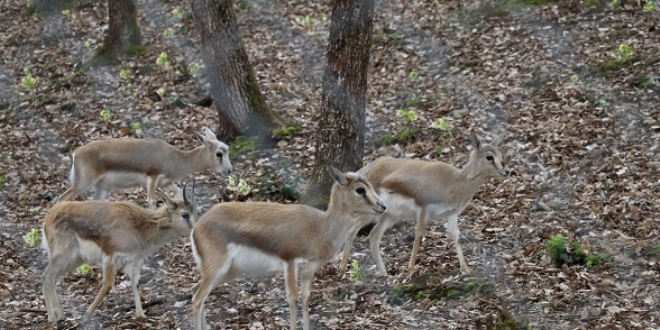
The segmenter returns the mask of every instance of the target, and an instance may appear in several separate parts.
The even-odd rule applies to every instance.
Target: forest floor
[[[460,217],[461,244],[474,273],[461,276],[455,251],[442,222],[430,222],[413,277],[406,276],[415,222],[409,219],[385,233],[382,247],[389,277],[375,277],[366,237],[358,237],[352,250],[355,270],[341,277],[338,258],[316,273],[311,300],[311,324],[314,329],[491,329],[509,319],[511,329],[660,329],[660,57],[660,2],[620,1],[558,1],[533,6],[531,0],[435,1],[377,0],[367,103],[367,163],[383,140],[399,140],[405,156],[464,166],[474,134],[488,141],[497,134],[506,133],[502,150],[515,175],[486,182]],[[181,7],[178,1],[138,0],[145,54],[114,65],[93,68],[82,74],[73,73],[101,42],[108,21],[106,2],[82,1],[75,9],[45,17],[24,16],[26,1],[0,0],[0,277],[0,329],[54,329],[47,321],[39,278],[47,260],[41,248],[29,246],[23,236],[42,225],[44,215],[67,186],[72,149],[94,140],[129,136],[161,138],[180,148],[197,146],[193,131],[218,125],[215,109],[202,102],[208,94],[188,4]],[[283,137],[275,149],[252,151],[243,143],[230,156],[237,177],[248,183],[252,191],[243,195],[224,178],[208,172],[195,175],[202,212],[224,200],[266,200],[289,203],[304,187],[314,159],[314,135],[319,115],[322,73],[329,26],[330,2],[241,0],[236,3],[242,36],[262,89],[273,109],[296,128],[292,135]],[[126,275],[118,275],[117,284],[87,324],[78,323],[100,287],[100,267],[95,265],[91,274],[70,273],[62,277],[58,290],[67,318],[57,329],[191,329],[190,287],[199,279],[186,237],[145,262],[141,287],[148,318],[140,321],[130,317],[133,307]],[[207,320],[215,329],[284,329],[289,323],[282,275],[240,280],[219,286],[207,301]],[[592,262],[558,266],[546,253],[546,244],[557,234],[581,246]],[[144,202],[143,189],[114,193],[111,198]],[[413,122],[397,115],[397,110],[413,110],[419,119]],[[431,125],[442,118],[451,131]]]

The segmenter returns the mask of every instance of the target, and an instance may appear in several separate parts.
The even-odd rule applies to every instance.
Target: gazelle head
[[[350,172],[343,173],[335,168],[331,166],[329,172],[332,178],[337,184],[333,185],[333,192],[330,196],[339,196],[340,200],[330,202],[339,203],[337,206],[350,209],[352,210],[352,216],[367,214],[379,214],[385,212],[386,208],[385,202],[377,195],[372,186],[364,176],[358,173]]]
[[[509,168],[505,163],[501,152],[498,147],[504,135],[499,135],[489,144],[483,144],[476,136],[473,143],[474,151],[470,156],[471,159],[473,156],[480,166],[480,172],[487,177],[508,176],[511,172]]]
[[[214,164],[215,164],[214,169],[217,173],[221,174],[230,175],[232,172],[232,167],[229,160],[229,147],[224,143],[218,140],[215,134],[208,127],[204,127],[202,132],[195,132],[196,136],[209,151],[204,157],[209,157],[209,161]]]
[[[178,215],[174,215],[166,218],[169,223],[161,225],[164,227],[172,227],[181,232],[186,233],[190,231],[198,218],[198,214],[195,199],[195,182],[193,179],[191,198],[188,199],[186,190],[187,182],[183,186],[183,201],[174,200],[169,198],[166,193],[160,193],[161,198],[164,202],[169,212],[178,213]]]

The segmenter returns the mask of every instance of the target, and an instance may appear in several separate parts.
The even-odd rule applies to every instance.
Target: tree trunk
[[[226,141],[231,140],[240,135],[247,136],[258,136],[262,142],[271,140],[271,131],[282,126],[280,119],[273,113],[260,89],[239,33],[236,17],[231,0],[192,0],[193,19],[198,30],[202,51],[202,55],[210,82],[212,96],[219,116],[220,124],[217,133],[218,138]]]
[[[316,163],[313,170],[310,184],[303,198],[303,202],[314,205],[326,205],[331,187],[331,180],[327,172],[327,166],[332,165],[343,171],[350,170],[355,171],[361,167],[364,150],[364,141],[367,75],[372,34],[374,7],[374,0],[333,0],[328,50],[328,61],[324,72],[322,87],[321,116],[316,135]]]
[[[95,64],[103,64],[116,61],[120,57],[124,55],[135,55],[140,51],[141,45],[141,38],[140,29],[137,22],[137,12],[134,0],[108,0],[109,24],[108,30],[103,44],[98,50],[91,62]]]

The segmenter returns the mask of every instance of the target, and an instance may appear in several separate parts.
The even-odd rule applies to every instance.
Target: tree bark
[[[219,117],[220,124],[216,134],[218,138],[227,141],[232,140],[240,135],[247,136],[258,136],[262,142],[269,141],[271,137],[271,131],[282,126],[281,120],[273,112],[259,88],[255,75],[239,33],[236,16],[231,0],[192,0],[193,18],[198,29],[203,58],[211,87],[211,92]]]
[[[133,55],[140,51],[141,39],[140,29],[137,22],[137,12],[134,0],[108,0],[109,24],[108,30],[102,46],[98,49],[96,54],[92,60],[93,63],[98,63],[102,64],[115,61],[120,57],[124,55]]]
[[[364,141],[367,77],[372,33],[374,10],[374,0],[333,0],[328,52],[327,66],[324,71],[322,87],[321,116],[316,135],[316,163],[313,170],[310,184],[303,198],[303,202],[315,205],[326,205],[332,182],[327,172],[327,166],[332,165],[343,171],[354,170],[361,168],[364,151]]]

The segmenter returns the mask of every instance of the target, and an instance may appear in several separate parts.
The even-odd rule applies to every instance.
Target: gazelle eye
[[[356,189],[356,193],[357,193],[364,196],[366,194],[366,190],[363,188],[361,187]]]
[[[217,152],[216,155],[216,157],[220,158],[221,160],[223,156],[224,155],[220,152]]]
[[[494,157],[492,155],[488,155],[487,157],[486,155],[486,159],[491,162],[495,161],[494,160]]]
[[[190,219],[190,214],[188,213],[183,213],[181,216],[184,220],[189,221]]]

